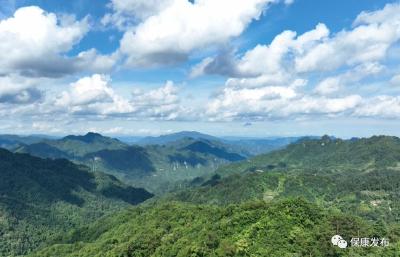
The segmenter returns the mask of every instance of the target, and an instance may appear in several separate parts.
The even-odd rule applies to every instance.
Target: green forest
[[[111,257],[194,256],[355,256],[400,256],[400,139],[396,137],[378,136],[368,138],[345,140],[325,136],[321,138],[303,138],[282,148],[260,155],[242,157],[239,149],[221,142],[186,138],[164,145],[128,146],[116,140],[89,134],[89,136],[64,138],[63,146],[57,146],[67,157],[51,156],[54,151],[40,153],[45,159],[23,153],[20,146],[13,151],[0,150],[0,256],[61,257],[77,257],[106,256]],[[77,156],[86,156],[92,153],[91,158],[99,156],[121,170],[143,164],[143,156],[147,156],[149,167],[139,166],[143,170],[153,175],[139,176],[142,181],[152,181],[163,172],[170,172],[163,180],[173,186],[152,191],[153,187],[138,188],[131,180],[113,176],[116,170],[101,166],[96,169],[85,166]],[[174,158],[169,160],[169,166],[177,163],[190,165],[191,160],[183,156],[194,155],[192,162],[196,162],[203,158],[205,164],[213,158],[226,159],[227,163],[214,166],[208,165],[209,171],[196,173],[196,168],[166,170],[168,162],[163,155],[153,155],[152,151],[166,152],[174,148]],[[387,238],[390,245],[374,247],[350,247],[350,240],[354,238]],[[331,244],[331,237],[338,234],[349,243],[345,250]],[[65,159],[72,153],[71,146],[76,147],[74,158]],[[161,157],[165,170],[156,169]],[[33,150],[38,142],[22,147]],[[47,145],[57,145],[61,142],[46,141]]]

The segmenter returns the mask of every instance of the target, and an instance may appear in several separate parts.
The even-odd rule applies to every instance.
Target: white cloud
[[[42,100],[44,93],[35,86],[35,80],[31,79],[27,79],[16,75],[10,75],[6,76],[0,77],[0,103],[13,104],[28,104]]]
[[[396,86],[400,86],[400,74],[393,76],[391,80],[390,81],[392,85]]]
[[[113,88],[111,84],[111,80],[107,75],[95,74],[89,77],[84,77],[75,82],[70,84],[69,90],[65,91],[58,95],[55,102],[48,102],[44,108],[54,112],[91,117],[89,116],[100,117],[124,117],[135,120],[144,120],[148,119],[163,120],[168,120],[187,119],[190,114],[190,109],[182,106],[180,102],[178,87],[174,86],[173,82],[169,81],[162,87],[150,90],[144,90],[134,89],[131,98],[126,98],[117,93]]]
[[[329,31],[324,24],[318,24],[314,29],[301,35],[296,38],[296,32],[292,31],[285,31],[276,36],[273,40],[270,45],[258,45],[254,48],[247,51],[242,57],[237,60],[234,59],[234,55],[230,54],[231,60],[222,63],[216,58],[213,59],[207,58],[193,68],[192,73],[197,76],[205,74],[212,74],[221,73],[220,63],[225,67],[229,67],[230,73],[222,74],[238,78],[243,79],[247,82],[252,81],[264,82],[264,86],[268,84],[273,85],[281,85],[293,80],[295,74],[294,67],[294,62],[292,56],[296,54],[301,54],[310,49],[327,38]]]
[[[54,13],[47,13],[38,7],[31,6],[21,8],[16,11],[13,17],[0,21],[0,51],[1,55],[0,62],[0,72],[6,73],[18,70],[24,73],[40,74],[45,73],[57,73],[59,69],[64,69],[67,67],[58,67],[66,64],[63,58],[60,54],[67,52],[83,37],[88,30],[87,20],[77,21],[70,17],[65,17],[59,20]]]
[[[285,31],[275,37],[269,45],[258,45],[254,48],[247,51],[240,57],[235,58],[233,54],[229,64],[229,70],[233,71],[229,76],[237,78],[243,81],[265,81],[265,84],[259,86],[276,85],[282,85],[300,77],[306,77],[315,72],[319,72],[321,78],[330,71],[329,77],[336,73],[345,73],[335,78],[322,78],[321,83],[315,91],[323,94],[336,92],[345,84],[357,82],[371,75],[375,75],[384,70],[382,63],[386,60],[388,51],[400,41],[400,15],[396,15],[400,9],[400,4],[387,4],[384,9],[373,12],[363,12],[357,17],[351,30],[343,30],[336,34],[331,34],[328,28],[323,24],[318,24],[314,29],[296,37],[296,32],[290,31]],[[221,70],[217,65],[216,59],[207,58],[192,69],[192,74],[199,76],[203,74],[214,74]]]
[[[215,45],[223,44],[232,38],[240,35],[252,20],[259,18],[263,11],[270,3],[277,2],[277,0],[250,0],[246,1],[238,0],[197,0],[192,3],[186,0],[173,0],[164,8],[157,13],[149,17],[132,29],[126,32],[121,41],[120,51],[127,56],[126,64],[132,66],[140,66],[144,65],[151,66],[159,64],[173,64],[185,60],[192,51]]]
[[[156,106],[162,104],[175,104],[179,102],[178,95],[178,87],[174,86],[174,83],[171,81],[167,81],[167,82],[164,87],[158,88],[147,92],[143,92],[137,91],[133,93],[133,97],[135,104],[146,106]]]
[[[376,75],[380,73],[386,68],[378,63],[365,63],[359,65],[336,76],[324,78],[316,87],[314,91],[321,95],[329,95],[338,92],[346,86],[353,85],[361,81],[366,78]]]
[[[163,87],[152,90],[146,92],[140,91],[134,92],[132,102],[139,110],[138,112],[140,116],[146,117],[150,117],[154,119],[172,120],[181,119],[190,119],[193,114],[191,113],[191,109],[182,105],[179,96],[179,88],[175,86],[172,81],[168,81]]]
[[[241,72],[241,74],[245,74],[248,76],[259,76],[263,74],[272,74],[280,72],[283,70],[282,63],[282,59],[288,51],[290,47],[293,43],[293,39],[296,35],[296,33],[292,31],[286,31],[275,37],[275,38],[269,46],[262,45],[258,45],[253,49],[246,52],[238,64],[238,68]]]
[[[127,100],[115,93],[110,84],[110,78],[104,75],[95,74],[90,77],[85,77],[80,79],[76,82],[72,83],[69,90],[64,92],[56,99],[55,106],[68,108],[71,112],[84,115],[87,114],[104,115],[117,114],[130,113],[134,111],[133,106]]]
[[[380,61],[386,58],[388,50],[394,43],[399,41],[400,37],[400,17],[398,14],[400,11],[400,4],[387,4],[384,9],[373,12],[364,12],[359,15],[354,23],[354,28],[348,31],[344,30],[324,41],[300,55],[296,57],[295,62],[297,71],[302,72],[316,71],[333,70],[343,66],[350,66],[360,64],[366,62],[375,62]]]
[[[374,97],[364,102],[362,106],[355,111],[353,115],[361,117],[368,117],[391,118],[400,118],[400,97],[396,96],[391,96],[383,95],[381,96]]]
[[[73,16],[63,15],[58,17],[53,13],[49,13],[36,6],[29,6],[17,9],[12,17],[4,19],[0,21],[0,74],[19,73],[24,76],[39,77],[57,77],[72,73],[84,71],[104,72],[110,69],[115,63],[117,59],[115,55],[110,56],[100,55],[96,50],[92,49],[81,53],[77,56],[73,57],[66,57],[67,53],[84,37],[90,28],[86,17],[78,22]]]
[[[102,23],[105,25],[111,24],[124,31],[127,27],[134,25],[136,23],[160,12],[165,8],[172,4],[173,0],[111,0],[110,4],[113,11],[113,13],[106,14],[102,19]]]
[[[94,72],[104,73],[109,71],[114,67],[117,62],[119,57],[118,52],[114,53],[110,55],[103,55],[99,53],[96,49],[93,48],[86,51],[80,52],[75,59],[75,64],[76,70],[86,70]]]
[[[189,76],[190,78],[194,78],[199,77],[207,73],[205,70],[214,60],[214,58],[208,57],[204,59],[199,63],[197,64],[193,67],[192,68]]]
[[[358,95],[352,95],[341,97],[330,98],[313,96],[300,94],[294,88],[278,87],[263,87],[265,88],[241,89],[225,89],[209,104],[207,113],[211,120],[255,120],[276,119],[317,115],[339,115],[352,112],[362,102],[362,98]]]
[[[321,95],[328,95],[336,92],[340,90],[342,85],[342,82],[340,77],[328,77],[320,82],[315,89],[315,92]]]
[[[229,61],[224,61],[231,72],[222,91],[215,95],[208,105],[207,114],[212,120],[264,120],[279,118],[323,116],[338,116],[343,115],[389,117],[389,113],[396,113],[396,107],[391,111],[390,104],[397,106],[397,100],[388,96],[377,98],[362,94],[363,83],[375,78],[389,69],[385,65],[388,50],[400,40],[400,4],[387,5],[384,9],[373,12],[363,12],[358,16],[350,30],[343,30],[336,34],[331,34],[328,28],[323,24],[319,24],[312,30],[300,35],[292,31],[285,31],[276,36],[269,45],[259,45],[240,55],[231,52]],[[215,74],[222,70],[217,65],[222,59],[218,56],[213,58],[206,58],[192,69],[192,75]],[[398,78],[394,76],[390,82],[395,83]],[[374,108],[369,109],[372,104],[377,104]],[[358,93],[350,93],[356,89]]]

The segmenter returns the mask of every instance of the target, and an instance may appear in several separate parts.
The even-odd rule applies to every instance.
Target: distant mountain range
[[[43,135],[31,135],[27,136],[9,135],[0,135],[0,148],[3,148],[11,150],[14,149],[23,144],[31,144],[40,142],[46,139],[49,139],[54,137]]]
[[[165,144],[147,145],[142,146],[126,144],[117,139],[103,136],[97,133],[90,133],[81,136],[70,135],[60,139],[47,139],[29,144],[22,144],[13,151],[20,153],[28,153],[37,157],[54,159],[59,158],[64,158],[79,164],[83,164],[98,170],[115,175],[119,178],[136,186],[144,187],[150,190],[160,192],[169,190],[179,185],[178,181],[190,180],[195,177],[210,174],[221,165],[245,159],[245,155],[226,144],[216,140],[210,136],[206,139],[199,136],[195,138],[189,137],[175,137],[176,141],[169,141]]]
[[[207,140],[212,142],[216,142],[223,143],[226,148],[232,151],[238,152],[246,156],[252,156],[260,154],[269,152],[275,150],[280,149],[291,143],[295,142],[303,137],[281,137],[259,138],[237,137],[217,137],[201,133],[194,131],[183,131],[181,132],[158,136],[159,137],[146,137],[135,142],[136,144],[143,145],[159,145],[168,144],[188,138],[199,140]]]
[[[186,138],[199,139],[203,139],[213,141],[219,141],[221,140],[217,137],[212,136],[194,131],[183,131],[181,132],[175,133],[164,135],[163,135],[156,137],[146,137],[136,142],[136,144],[143,145],[161,145],[170,143],[178,141]]]

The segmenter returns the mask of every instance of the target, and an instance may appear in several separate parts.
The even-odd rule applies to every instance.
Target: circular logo
[[[339,235],[334,235],[331,239],[332,244],[336,246],[337,246],[339,241],[344,239]]]
[[[344,249],[347,247],[347,241],[346,241],[342,239],[338,241],[337,245],[339,248]]]

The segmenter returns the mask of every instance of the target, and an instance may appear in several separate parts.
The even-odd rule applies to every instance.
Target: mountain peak
[[[63,140],[73,140],[82,141],[87,143],[91,143],[99,139],[108,138],[98,133],[92,132],[88,132],[88,133],[82,136],[80,136],[70,135],[63,138]]]
[[[100,138],[104,137],[104,136],[98,133],[92,132],[88,132],[87,134],[82,137],[89,138]]]
[[[148,145],[155,144],[153,145],[160,144],[166,144],[177,141],[182,140],[186,138],[191,138],[196,140],[199,139],[214,140],[218,140],[218,138],[213,136],[194,131],[180,131],[182,132],[178,132],[170,134],[163,135],[156,137],[146,137],[139,141],[138,144],[143,145]]]

